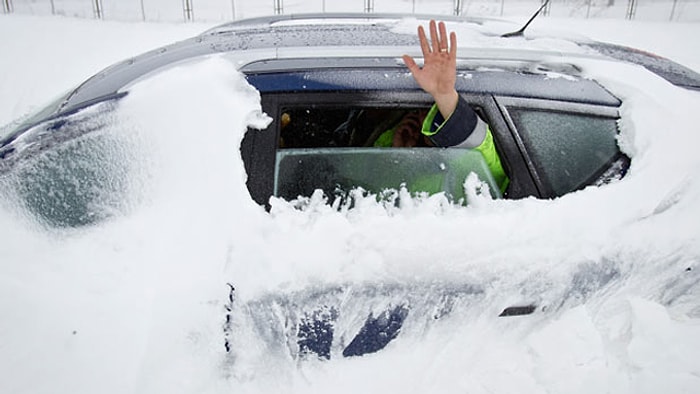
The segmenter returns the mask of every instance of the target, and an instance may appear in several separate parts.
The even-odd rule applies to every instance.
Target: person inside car
[[[418,146],[457,147],[472,148],[481,152],[499,187],[504,191],[509,182],[494,144],[493,137],[486,123],[480,119],[476,113],[456,90],[456,60],[457,42],[456,33],[450,32],[449,40],[444,22],[437,23],[432,19],[429,24],[430,34],[430,43],[422,26],[418,26],[418,35],[425,64],[421,68],[411,56],[403,54],[403,60],[419,86],[433,97],[435,103],[427,113],[420,111],[410,112],[403,117],[397,126],[381,135],[375,142],[375,146],[409,147]]]
[[[393,127],[383,132],[373,143],[373,147],[414,147],[435,146],[430,140],[427,135],[422,134],[421,129],[428,112],[427,110],[419,109],[407,112]]]

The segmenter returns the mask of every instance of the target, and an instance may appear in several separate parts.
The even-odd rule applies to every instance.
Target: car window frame
[[[509,112],[509,108],[519,108],[531,110],[541,110],[598,116],[618,120],[619,116],[619,107],[606,105],[548,99],[491,95],[487,92],[459,91],[460,95],[470,104],[478,108],[478,112],[488,121],[503,165],[510,179],[510,184],[504,194],[504,198],[515,199],[533,196],[540,198],[552,198],[558,196],[542,175],[540,170],[532,158]],[[395,108],[432,105],[433,101],[428,94],[420,90],[381,90],[361,91],[348,89],[332,91],[305,91],[267,92],[261,93],[262,110],[274,119],[279,119],[282,109],[291,106],[362,106]],[[241,153],[248,176],[247,185],[254,201],[269,208],[269,198],[273,196],[276,153],[280,135],[279,122],[273,120],[266,129],[247,132],[241,145]],[[590,179],[590,184],[596,179]]]

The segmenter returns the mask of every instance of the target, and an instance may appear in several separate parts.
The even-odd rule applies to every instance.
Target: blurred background
[[[173,22],[179,21],[220,22],[276,14],[288,14],[308,12],[378,12],[421,13],[489,17],[507,17],[533,14],[544,0],[46,0],[1,0],[2,12],[31,15],[52,15],[122,21]],[[700,0],[551,0],[542,13],[556,17],[575,18],[620,19],[656,21],[700,22]]]

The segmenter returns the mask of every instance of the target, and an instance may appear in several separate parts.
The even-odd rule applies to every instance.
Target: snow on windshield
[[[252,202],[245,186],[245,172],[237,148],[248,126],[263,127],[270,119],[260,112],[260,97],[224,58],[215,57],[175,67],[135,84],[113,115],[127,137],[141,146],[140,169],[131,175],[140,187],[140,202],[127,212],[97,226],[71,231],[47,230],[24,216],[20,208],[0,202],[2,273],[0,279],[3,349],[0,366],[9,373],[0,386],[7,392],[195,392],[200,393],[237,392],[477,392],[684,392],[697,388],[700,310],[698,281],[700,194],[698,137],[693,116],[700,103],[700,94],[676,88],[636,66],[590,64],[584,71],[623,99],[620,147],[634,158],[626,179],[601,187],[593,187],[553,200],[482,200],[467,207],[450,205],[442,195],[404,200],[400,207],[390,209],[370,198],[359,200],[354,209],[337,211],[316,195],[302,211],[284,200],[273,199],[270,213]],[[383,351],[357,358],[301,361],[278,356],[246,332],[233,332],[242,347],[226,354],[222,341],[228,283],[235,285],[237,301],[243,303],[271,294],[289,294],[338,286],[393,285],[404,289],[419,288],[430,299],[432,290],[446,284],[477,284],[486,294],[481,301],[431,325],[409,327]],[[503,307],[536,302],[538,313],[525,317],[497,318]]]

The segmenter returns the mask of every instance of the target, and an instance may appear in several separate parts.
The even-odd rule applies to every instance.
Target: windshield
[[[45,107],[34,113],[28,115],[16,124],[11,124],[6,127],[0,129],[0,147],[1,147],[12,141],[17,135],[38,123],[44,120],[57,112],[60,107],[65,101],[71,92],[67,92],[52,101]]]

